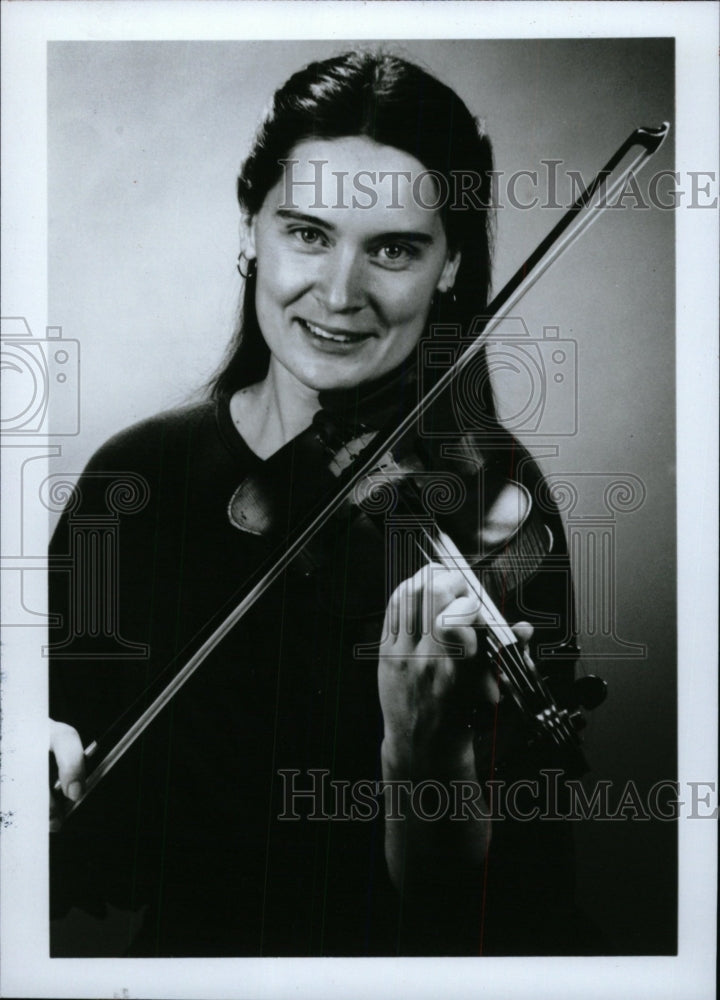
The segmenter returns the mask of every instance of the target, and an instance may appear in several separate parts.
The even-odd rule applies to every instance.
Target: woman
[[[369,555],[364,517],[345,515],[331,522],[321,550],[294,562],[182,690],[54,841],[55,908],[112,903],[143,912],[143,928],[127,942],[127,955],[477,954],[574,950],[566,936],[573,912],[567,835],[555,824],[493,823],[491,798],[479,783],[494,775],[482,748],[490,744],[498,684],[479,639],[483,618],[460,564],[407,565],[404,581],[379,541]],[[240,585],[265,558],[279,522],[298,513],[277,483],[303,484],[323,475],[305,447],[309,425],[355,438],[405,414],[433,374],[422,353],[434,324],[466,332],[486,307],[490,277],[490,144],[458,96],[422,70],[393,56],[351,53],[306,67],[279,90],[237,182],[242,217],[240,267],[245,283],[241,327],[207,403],[149,420],[111,439],[92,459],[52,542],[55,557],[76,553],[83,526],[107,516],[108,490],[129,475],[142,497],[118,528],[116,628],[139,658],[114,665],[99,651],[97,629],[77,625],[99,587],[97,577],[58,573],[52,600],[60,625],[54,645],[51,740],[63,795],[72,801],[83,793],[83,746],[115,720],[165,667],[191,652],[233,606]],[[464,473],[479,517],[461,548],[476,562],[499,527],[501,542],[530,534],[516,507],[543,486],[534,464],[496,422],[484,355],[475,373],[477,425],[460,427],[451,403],[433,412],[440,438],[419,428],[415,445],[436,472]],[[526,582],[503,601],[506,618],[518,622],[515,632],[531,653],[572,640],[572,601],[561,526],[545,502],[549,545],[538,555]],[[264,481],[275,484],[270,532],[247,498]],[[437,809],[459,788],[465,797],[458,811]],[[527,778],[538,764],[524,759],[517,773]],[[413,795],[423,781],[436,802]],[[386,562],[396,575],[385,590]]]

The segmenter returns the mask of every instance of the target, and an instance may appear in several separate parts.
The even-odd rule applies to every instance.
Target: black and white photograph
[[[2,373],[3,559],[2,995],[110,997],[465,996],[710,997],[714,988],[717,786],[717,130],[716,7],[672,4],[209,3],[87,4],[4,4]]]

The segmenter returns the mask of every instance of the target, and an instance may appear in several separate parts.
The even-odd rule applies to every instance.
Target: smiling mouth
[[[299,323],[311,336],[326,343],[345,344],[347,345],[359,343],[372,337],[373,333],[356,333],[348,331],[344,331],[330,330],[300,318]]]

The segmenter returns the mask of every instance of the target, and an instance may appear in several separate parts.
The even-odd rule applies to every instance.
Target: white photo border
[[[44,789],[47,738],[42,708],[47,704],[46,664],[39,655],[40,644],[15,629],[3,634],[2,915],[2,995],[34,997],[326,997],[526,997],[610,997],[707,999],[713,992],[716,933],[716,824],[683,819],[680,823],[679,955],[657,957],[477,959],[91,959],[49,959],[48,952],[46,829],[47,805]],[[648,3],[300,2],[215,2],[211,0],[149,0],[145,3],[59,0],[51,4],[31,1],[2,5],[3,315],[25,315],[32,329],[44,329],[47,322],[46,48],[50,40],[151,39],[318,39],[672,37],[676,39],[677,171],[718,170],[717,67],[718,8],[713,4]],[[677,211],[677,329],[683,331],[677,354],[678,476],[679,640],[679,781],[713,782],[717,802],[717,576],[717,418],[718,241],[716,212]],[[11,482],[3,478],[3,512],[18,502]],[[48,525],[38,522],[27,527],[44,538]]]

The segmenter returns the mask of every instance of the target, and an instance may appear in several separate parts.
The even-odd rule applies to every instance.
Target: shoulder
[[[149,466],[154,467],[161,453],[166,454],[184,448],[200,434],[210,434],[216,425],[216,404],[212,401],[205,401],[193,405],[166,411],[145,419],[115,434],[94,453],[85,469],[87,473]]]

